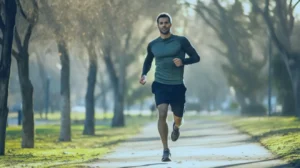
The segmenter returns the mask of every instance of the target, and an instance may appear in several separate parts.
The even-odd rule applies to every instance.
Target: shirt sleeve
[[[152,63],[154,56],[151,50],[151,48],[150,44],[148,44],[147,49],[147,54],[143,65],[142,76],[144,75],[148,75],[147,74],[151,68]]]
[[[185,58],[183,61],[183,63],[184,65],[196,63],[200,61],[200,57],[196,50],[194,48],[186,37],[183,37],[181,41],[182,47],[184,51],[188,54],[189,58]]]

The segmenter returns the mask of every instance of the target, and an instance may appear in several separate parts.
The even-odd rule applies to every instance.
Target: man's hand
[[[144,85],[146,82],[146,76],[144,75],[142,75],[139,82],[140,82],[140,84]]]
[[[182,60],[179,58],[174,58],[173,61],[177,67],[179,67],[183,65]]]

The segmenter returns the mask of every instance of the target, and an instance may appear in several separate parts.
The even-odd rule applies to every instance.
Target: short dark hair
[[[157,21],[158,24],[160,18],[164,18],[167,17],[168,18],[170,23],[172,23],[172,19],[170,15],[171,14],[165,13],[160,13],[157,17],[156,21]]]

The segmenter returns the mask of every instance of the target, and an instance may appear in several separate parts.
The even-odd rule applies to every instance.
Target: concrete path
[[[290,168],[291,166],[282,161],[277,159],[271,153],[258,143],[254,141],[247,135],[241,133],[227,124],[214,121],[208,121],[204,120],[198,121],[186,121],[181,129],[181,136],[179,140],[175,142],[169,141],[170,150],[172,155],[172,162],[161,162],[162,151],[162,147],[158,132],[157,131],[156,123],[152,123],[148,125],[143,129],[142,133],[121,144],[111,153],[102,158],[99,162],[95,163],[86,164],[84,166],[106,168],[136,168],[140,167],[169,168],[227,168],[231,167],[238,168]],[[171,131],[172,122],[169,122],[169,130]]]

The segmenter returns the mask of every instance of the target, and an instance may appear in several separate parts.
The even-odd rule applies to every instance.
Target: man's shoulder
[[[182,35],[173,35],[174,38],[182,41],[187,40],[187,37]]]
[[[158,37],[154,39],[147,44],[150,46],[159,41],[160,38]]]

